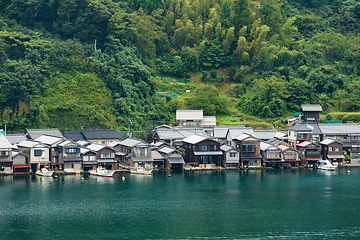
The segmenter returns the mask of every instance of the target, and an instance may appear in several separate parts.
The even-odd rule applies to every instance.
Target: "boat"
[[[142,167],[138,167],[135,169],[131,169],[130,172],[132,174],[146,175],[150,175],[152,174],[152,170],[144,170],[146,169]]]
[[[96,167],[98,168],[89,171],[90,175],[92,175],[104,177],[113,177],[113,175],[115,172],[116,171],[112,171],[105,169],[107,168],[101,167]]]
[[[317,168],[323,170],[336,170],[337,168],[337,166],[335,166],[328,160],[320,160],[319,159]]]
[[[36,171],[35,175],[47,177],[51,177],[53,175],[54,171],[50,171],[46,168],[43,168],[41,169],[37,171]]]

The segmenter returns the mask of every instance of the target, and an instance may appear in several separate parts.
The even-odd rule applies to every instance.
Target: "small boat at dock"
[[[131,169],[130,172],[132,174],[146,175],[150,175],[152,174],[152,170],[144,170],[146,169],[142,167],[138,167],[135,169]]]
[[[337,169],[337,166],[335,166],[328,160],[320,160],[319,159],[317,168],[323,170],[331,170],[333,171]]]
[[[116,171],[112,171],[105,169],[107,168],[101,167],[99,167],[95,169],[89,171],[90,175],[92,175],[104,177],[113,177],[113,175],[115,172]]]
[[[46,168],[43,168],[41,169],[37,171],[36,171],[35,175],[39,176],[50,177],[53,175],[54,171],[50,171]]]

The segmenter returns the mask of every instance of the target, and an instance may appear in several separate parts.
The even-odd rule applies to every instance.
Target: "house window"
[[[1,151],[1,156],[8,156],[9,154],[9,152],[7,151]]]
[[[214,150],[217,150],[217,145],[212,145],[214,146]]]
[[[58,156],[53,156],[53,160],[54,164],[56,162],[58,162]]]
[[[237,153],[230,153],[230,157],[236,157],[237,155]]]
[[[83,160],[86,161],[95,161],[96,159],[96,157],[94,156],[83,156]]]
[[[257,160],[250,160],[250,166],[256,166],[257,164]]]
[[[101,153],[100,156],[100,158],[111,158],[111,153]]]
[[[332,147],[332,151],[339,151],[339,147]]]
[[[199,145],[199,151],[210,151],[210,145]]]
[[[272,151],[267,151],[267,158],[275,158],[276,156],[276,152]]]
[[[56,147],[52,147],[52,152],[57,152],[57,148]]]
[[[147,156],[147,149],[142,148],[144,149],[139,149],[140,151],[140,156]]]
[[[34,150],[34,156],[42,156],[42,150]]]
[[[66,153],[71,154],[78,153],[80,149],[78,148],[66,148]]]
[[[256,145],[250,144],[245,144],[243,145],[242,146],[242,152],[255,152],[256,148]]]

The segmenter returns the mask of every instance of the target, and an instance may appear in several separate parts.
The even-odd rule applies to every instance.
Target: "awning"
[[[154,161],[152,157],[133,157],[132,160],[134,162],[152,162]]]
[[[169,163],[172,164],[184,164],[185,162],[183,158],[181,157],[169,157],[168,160]]]
[[[14,164],[13,167],[16,168],[28,168],[30,167],[26,164]]]
[[[97,160],[98,163],[116,163],[117,161],[113,159],[100,159],[102,160]]]
[[[211,151],[205,152],[207,151],[201,152],[194,151],[194,155],[197,156],[207,156],[214,155],[216,156],[223,155],[222,151]]]
[[[94,163],[94,165],[98,163],[94,161],[83,161],[83,165],[93,165]]]
[[[64,157],[63,160],[65,162],[77,161],[81,161],[84,160],[80,157]]]
[[[326,156],[330,159],[344,159],[346,158],[342,155],[328,155]]]

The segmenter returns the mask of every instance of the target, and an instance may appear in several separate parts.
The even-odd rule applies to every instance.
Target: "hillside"
[[[245,124],[262,128],[274,127],[268,123],[281,124],[284,117],[298,110],[300,103],[318,103],[322,105],[327,119],[338,119],[341,115],[344,121],[357,121],[357,115],[347,114],[343,112],[357,112],[360,107],[360,79],[358,70],[360,55],[360,3],[356,1],[345,1],[335,0],[321,1],[265,0],[261,1],[241,0],[167,0],[163,1],[89,0],[39,1],[0,0],[0,67],[0,102],[1,122],[14,132],[33,127],[58,127],[62,130],[70,130],[74,125],[77,129],[86,128],[108,128],[127,129],[131,120],[131,129],[143,130],[146,120],[157,119],[172,119],[177,108],[204,109],[204,115],[217,115],[221,124]]]

